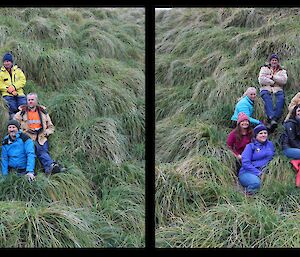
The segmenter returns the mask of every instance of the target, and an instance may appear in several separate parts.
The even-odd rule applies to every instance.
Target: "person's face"
[[[29,107],[35,107],[37,104],[37,100],[35,96],[33,95],[29,95],[27,98],[27,103]]]
[[[264,143],[267,139],[268,137],[268,133],[267,130],[263,130],[259,132],[256,137],[257,141],[262,142],[260,143]]]
[[[300,118],[300,109],[299,106],[296,110],[296,117]]]
[[[11,61],[5,60],[3,63],[4,67],[7,68],[11,68],[13,64],[12,63]]]
[[[252,92],[248,93],[248,96],[253,102],[256,98],[256,92],[254,91],[250,91]]]
[[[271,66],[273,67],[277,67],[278,63],[279,63],[277,59],[276,58],[272,58],[270,62]]]
[[[18,131],[18,128],[14,125],[9,125],[8,128],[8,134],[11,138],[15,138]]]
[[[250,124],[248,120],[244,120],[240,122],[240,127],[246,129],[248,128]]]

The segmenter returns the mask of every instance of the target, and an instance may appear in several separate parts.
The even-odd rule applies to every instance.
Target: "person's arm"
[[[289,145],[293,148],[300,148],[300,141],[297,139],[296,134],[296,129],[297,129],[296,125],[291,122],[289,122],[284,125],[286,134],[288,138]]]
[[[260,121],[256,119],[251,117],[252,113],[249,107],[250,106],[248,106],[244,104],[245,105],[239,105],[239,113],[242,112],[243,112],[249,117],[250,123],[254,124],[255,125],[261,124],[260,123]]]
[[[251,144],[247,144],[243,152],[242,153],[242,167],[246,170],[256,175],[258,175],[262,172],[261,171],[253,166],[252,161],[253,152],[252,148],[252,144],[250,143]]]
[[[281,85],[285,85],[287,81],[287,75],[286,70],[281,70],[274,75],[273,76],[273,80],[277,83]]]
[[[35,152],[34,145],[33,141],[29,138],[25,141],[25,150],[27,157],[27,162],[26,171],[33,174],[34,173],[35,163],[35,156],[36,158]]]
[[[15,81],[14,81],[13,85],[16,89],[16,90],[20,89],[24,87],[26,83],[26,79],[24,74],[22,70],[19,67],[16,71],[17,80]]]
[[[5,176],[8,174],[8,154],[6,148],[2,146],[1,161],[2,159],[1,163],[2,165],[1,164],[2,168],[2,175]]]
[[[232,131],[231,131],[227,138],[226,145],[227,143],[227,146],[233,153],[236,157],[239,155],[238,152],[236,152],[234,148],[235,138],[234,130]]]
[[[46,128],[44,132],[45,134],[45,136],[49,136],[50,134],[54,133],[55,128],[53,124],[49,115],[48,113],[46,116]]]
[[[261,67],[258,78],[259,84],[266,86],[270,86],[274,84],[276,82],[270,78],[270,74],[267,73],[269,73],[268,70],[270,70],[266,67]]]

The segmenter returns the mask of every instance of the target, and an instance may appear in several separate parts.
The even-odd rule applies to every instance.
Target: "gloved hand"
[[[7,92],[11,94],[12,94],[12,92],[16,90],[14,86],[10,85],[7,89]]]
[[[13,96],[17,96],[18,94],[16,90],[15,90],[12,92]]]
[[[35,177],[33,173],[29,172],[25,175],[28,177],[28,181],[30,182],[35,180]]]

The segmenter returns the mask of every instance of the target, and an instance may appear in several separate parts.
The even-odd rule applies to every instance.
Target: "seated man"
[[[34,174],[35,160],[35,154],[33,141],[25,134],[19,131],[20,125],[18,121],[14,120],[10,120],[7,127],[8,131],[8,135],[5,136],[2,142],[2,175],[5,177],[12,168],[16,170],[18,175],[24,175],[28,176],[29,181],[35,178]]]
[[[38,105],[38,97],[36,93],[29,93],[27,96],[27,105],[21,105],[19,108],[20,111],[15,115],[14,119],[20,122],[22,131],[28,135],[34,141],[36,152],[36,154],[44,169],[46,174],[57,173],[65,170],[57,164],[57,163],[53,161],[49,154],[48,148],[49,148],[48,144],[47,137],[54,132],[54,126],[47,111],[45,107]]]

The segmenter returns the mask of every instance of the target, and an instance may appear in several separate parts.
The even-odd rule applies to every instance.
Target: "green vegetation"
[[[281,57],[281,63],[288,71],[288,82],[285,88],[286,102],[282,121],[287,113],[287,107],[292,97],[298,92],[299,76],[299,59],[300,49],[298,39],[300,31],[299,8],[174,8],[170,10],[156,10],[156,60],[155,64],[156,108],[156,168],[155,173],[156,183],[156,247],[181,247],[185,248],[198,247],[300,247],[299,221],[300,193],[295,187],[295,174],[287,158],[283,155],[278,141],[283,129],[282,125],[269,137],[276,147],[276,156],[269,164],[267,173],[263,177],[261,190],[254,197],[247,197],[243,194],[235,176],[236,164],[233,156],[226,146],[226,138],[230,131],[230,119],[237,101],[249,86],[259,87],[257,78],[260,68],[266,61],[270,53],[275,52]],[[254,117],[264,121],[264,111],[262,99],[258,96],[255,105]]]
[[[49,139],[51,157],[67,167],[67,173],[53,175],[48,177],[43,174],[40,163],[36,164],[37,177],[35,182],[30,183],[24,178],[11,174],[5,179],[0,177],[0,247],[145,247],[145,212],[144,194],[145,182],[144,165],[145,125],[144,64],[145,56],[144,27],[145,17],[143,8],[0,8],[0,54],[12,51],[16,63],[24,72],[27,78],[25,93],[38,92],[40,104],[45,105],[56,128],[55,132]],[[0,137],[5,135],[8,112],[2,98],[0,104]]]

